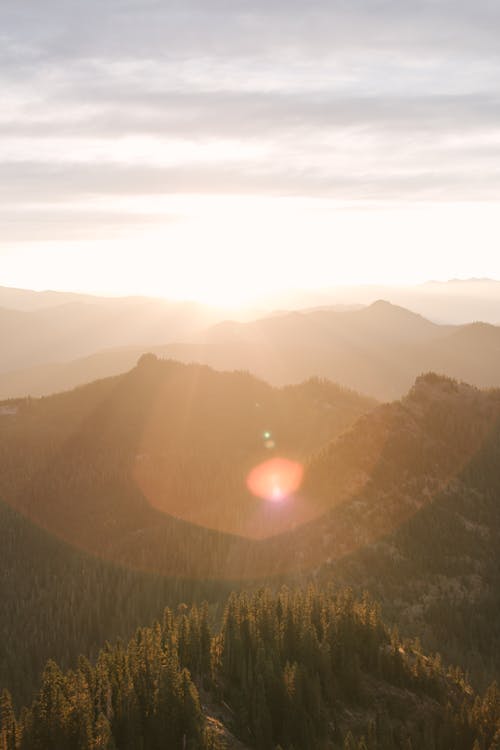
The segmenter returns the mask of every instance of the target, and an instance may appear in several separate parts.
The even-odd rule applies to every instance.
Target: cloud
[[[133,232],[139,232],[152,226],[164,227],[180,220],[181,216],[164,213],[100,210],[92,207],[75,209],[61,205],[57,208],[10,208],[4,205],[0,212],[0,238],[8,239],[9,244],[18,243],[51,242],[57,237],[57,241],[75,241],[99,239],[114,239],[121,236],[129,237]]]
[[[82,3],[78,0],[26,0],[5,0],[2,4],[2,26],[5,36],[21,43],[21,49],[34,49],[45,59],[85,57],[162,58],[296,54],[321,56],[334,50],[410,50],[469,53],[476,52],[498,54],[497,33],[500,11],[496,0],[439,0],[417,3],[412,0],[193,0],[109,0],[105,3],[92,0]]]
[[[93,98],[93,107],[77,109],[75,97],[51,100],[30,118],[9,116],[8,111],[0,121],[0,132],[3,136],[52,137],[112,137],[141,134],[179,138],[282,138],[291,135],[305,136],[338,129],[350,129],[376,133],[394,131],[417,135],[498,131],[500,116],[500,95],[489,93],[475,93],[462,95],[400,96],[350,96],[325,92],[291,94],[281,93],[220,91],[179,93],[175,92],[147,93],[139,91],[121,95],[111,92],[103,100],[102,96]]]
[[[5,104],[0,115],[0,196],[12,218],[2,214],[2,234],[16,242],[23,237],[46,236],[59,224],[62,233],[78,235],[88,219],[109,231],[126,222],[113,214],[89,212],[88,201],[96,197],[221,193],[319,196],[347,200],[491,200],[498,196],[500,175],[499,8],[497,0],[439,0],[417,3],[412,0],[221,0],[77,0],[4,0],[0,12],[0,78]],[[157,221],[146,213],[128,220],[130,224]],[[46,212],[45,220],[33,212],[33,203]],[[81,210],[71,211],[66,204],[82,201]],[[60,202],[60,215],[50,205]]]
[[[486,174],[479,164],[475,169],[457,168],[451,155],[448,164],[439,171],[430,164],[405,170],[395,167],[381,171],[359,168],[355,171],[326,169],[272,168],[267,164],[249,169],[247,165],[162,168],[147,166],[127,166],[101,163],[52,165],[40,163],[26,163],[4,164],[3,169],[4,183],[0,189],[0,197],[4,206],[16,206],[19,212],[26,202],[38,202],[39,208],[45,200],[51,207],[55,202],[60,204],[60,218],[64,221],[65,201],[88,200],[98,195],[119,196],[149,196],[170,194],[294,196],[328,198],[339,201],[414,200],[456,201],[468,200],[472,191],[481,201],[497,199],[500,188],[500,169]],[[31,209],[27,207],[28,218]]]

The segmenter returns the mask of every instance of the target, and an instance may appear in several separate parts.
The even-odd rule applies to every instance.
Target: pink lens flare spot
[[[283,499],[284,493],[283,495],[283,490],[278,486],[274,486],[272,490],[272,500],[277,501]]]
[[[247,488],[256,496],[274,502],[279,502],[285,499],[299,489],[303,479],[304,470],[302,464],[287,459],[279,458],[274,458],[260,464],[251,470],[247,478]]]

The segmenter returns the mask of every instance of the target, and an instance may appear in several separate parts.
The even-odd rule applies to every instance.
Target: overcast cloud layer
[[[173,194],[227,194],[318,197],[352,201],[489,201],[498,198],[500,184],[500,4],[497,0],[324,0],[119,0],[2,0],[0,11],[0,81],[3,102],[0,111],[0,230],[3,243],[53,239],[54,225],[60,238],[84,237],[92,221],[104,237],[120,223],[154,223],[158,218],[143,210],[120,215],[112,201],[121,197]]]

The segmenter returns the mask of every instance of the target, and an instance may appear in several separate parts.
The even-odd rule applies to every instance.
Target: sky
[[[316,289],[341,284],[412,284],[430,279],[500,277],[500,45],[500,3],[496,0],[164,0],[1,0],[0,17],[0,284],[115,294],[137,293],[234,305],[293,288]]]

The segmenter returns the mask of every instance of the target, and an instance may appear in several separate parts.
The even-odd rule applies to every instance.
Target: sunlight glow
[[[495,204],[437,204],[351,203],[317,198],[211,195],[151,195],[147,196],[120,196],[112,199],[90,198],[83,203],[52,204],[50,208],[30,204],[29,222],[5,218],[0,250],[3,284],[38,289],[59,289],[109,294],[140,294],[232,307],[261,304],[293,289],[317,289],[345,284],[410,284],[450,277],[450,255],[453,251],[453,277],[500,275],[498,252],[499,230]],[[15,227],[23,229],[16,242],[6,236]],[[408,264],[408,257],[419,257],[419,265]],[[437,254],[436,245],[444,249]]]

